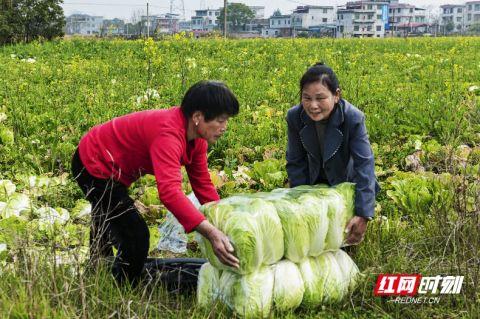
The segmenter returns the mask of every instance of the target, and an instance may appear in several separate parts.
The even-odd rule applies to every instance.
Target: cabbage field
[[[286,186],[285,155],[287,110],[299,101],[298,81],[307,67],[322,60],[337,71],[344,98],[364,112],[376,163],[376,173],[382,189],[377,199],[376,216],[369,224],[364,242],[346,250],[361,272],[356,289],[340,302],[285,311],[272,309],[270,318],[475,318],[480,312],[480,108],[480,38],[350,39],[285,39],[253,40],[191,39],[178,35],[158,41],[148,40],[129,41],[72,39],[0,47],[0,317],[25,318],[230,318],[234,315],[221,304],[205,308],[198,305],[195,293],[183,295],[166,292],[163,287],[152,285],[135,288],[117,286],[106,268],[93,273],[84,267],[87,255],[89,208],[69,173],[71,157],[81,136],[92,126],[129,112],[178,105],[187,87],[201,79],[223,80],[234,92],[240,101],[240,114],[229,121],[227,133],[208,151],[212,179],[222,198],[241,193],[269,192]],[[461,292],[453,295],[428,295],[440,298],[438,302],[412,303],[395,302],[394,297],[377,297],[373,292],[378,274],[420,274],[424,276],[465,276]],[[151,230],[150,257],[200,257],[203,245],[190,233],[187,253],[183,254],[161,252],[156,249],[159,237],[158,226],[165,217],[165,210],[158,200],[153,177],[146,176],[133,185],[130,190]],[[186,179],[183,186],[186,193],[192,191]],[[300,249],[293,249],[290,254],[298,256]]]

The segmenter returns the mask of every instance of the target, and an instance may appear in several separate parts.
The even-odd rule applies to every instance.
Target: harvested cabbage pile
[[[300,306],[313,307],[328,303],[338,302],[354,289],[359,271],[352,259],[342,249],[335,252],[325,252],[317,257],[309,257],[297,264],[285,259],[273,265],[262,267],[258,270],[248,275],[242,275],[226,270],[221,270],[214,267],[209,263],[204,264],[200,270],[197,291],[198,304],[202,307],[208,308],[217,303],[225,304],[238,315],[247,318],[267,318],[275,306],[276,311],[290,311]]]
[[[278,189],[270,193],[249,194],[233,196],[215,203],[202,206],[201,210],[210,222],[228,236],[235,250],[235,255],[240,259],[240,269],[235,269],[225,266],[217,259],[209,242],[199,235],[197,239],[203,254],[214,267],[225,270],[229,270],[242,274],[249,274],[264,266],[272,265],[284,257],[297,263],[308,257],[318,256],[324,252],[338,250],[342,245],[345,235],[344,230],[348,221],[353,215],[354,183],[343,183],[336,187],[316,186],[302,186],[291,189]]]
[[[199,305],[206,307],[218,302],[225,304],[238,315],[248,318],[268,317],[273,307],[280,311],[286,311],[294,309],[301,305],[309,307],[341,301],[354,287],[359,271],[352,259],[340,249],[345,238],[344,228],[354,213],[354,200],[355,186],[351,183],[344,183],[334,187],[328,187],[324,185],[312,186],[302,186],[290,189],[278,189],[268,193],[244,194],[235,196],[202,206],[201,210],[209,221],[228,236],[240,261],[239,270],[224,265],[217,259],[208,240],[198,237],[201,250],[209,262],[202,267],[199,276],[197,295]]]

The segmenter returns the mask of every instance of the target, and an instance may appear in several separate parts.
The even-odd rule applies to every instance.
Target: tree
[[[1,0],[0,23],[0,44],[11,43],[23,41],[29,42],[40,37],[50,40],[59,36],[63,36],[63,28],[65,24],[65,20],[63,10],[60,5],[64,0]]]
[[[480,23],[475,23],[471,25],[470,25],[468,29],[469,32],[477,34],[480,34]]]
[[[453,22],[451,21],[449,21],[445,26],[445,31],[448,33],[452,32],[454,30],[454,26],[455,27]]]
[[[273,12],[273,16],[281,16],[282,14],[280,10],[281,9],[277,9]]]
[[[0,0],[0,44],[14,42],[15,38],[15,35],[20,33],[20,27],[18,23],[16,23],[20,18],[18,10],[14,7],[14,3],[10,0]]]
[[[253,11],[249,7],[242,3],[229,3],[227,6],[227,24],[231,25],[232,31],[239,31],[249,22],[254,19],[255,15]],[[221,27],[222,31],[224,24],[224,11],[221,7],[220,12],[218,19],[218,23]]]

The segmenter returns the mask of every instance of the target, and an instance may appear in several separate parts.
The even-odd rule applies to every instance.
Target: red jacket
[[[115,118],[110,121],[92,128],[81,140],[79,146],[80,157],[88,172],[95,177],[105,179],[112,177],[128,187],[141,176],[147,174],[154,174],[156,178],[158,191],[160,199],[168,210],[172,212],[183,226],[186,232],[190,232],[206,218],[197,210],[183,192],[181,188],[182,177],[181,172],[181,165],[185,166],[193,190],[201,204],[220,199],[211,181],[207,164],[207,141],[203,139],[196,139],[187,143],[187,121],[180,108],[174,107],[165,110],[150,110],[137,112]]]

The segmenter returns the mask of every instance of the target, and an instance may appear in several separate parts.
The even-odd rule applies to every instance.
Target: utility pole
[[[185,9],[184,0],[181,0],[182,8],[183,21],[184,19],[185,21]]]
[[[174,33],[173,31],[172,20],[173,8],[173,4],[174,0],[170,0],[170,4],[169,25],[169,33],[170,31],[172,35]]]
[[[148,22],[150,22],[149,15],[149,4],[147,1],[147,38],[149,38],[149,27],[150,23]]]
[[[391,25],[392,31],[391,33],[393,38],[394,35],[395,33],[394,27],[395,23],[395,8],[392,9],[393,13],[392,26]]]
[[[227,36],[227,0],[224,0],[224,38],[228,37]]]

